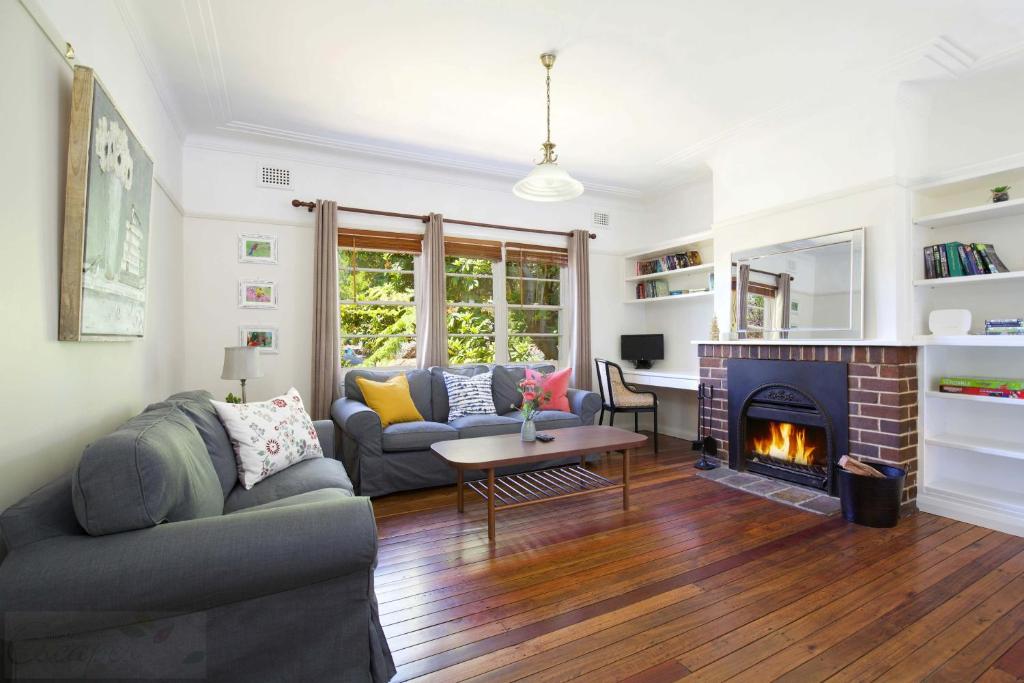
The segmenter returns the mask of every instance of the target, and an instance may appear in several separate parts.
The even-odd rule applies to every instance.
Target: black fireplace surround
[[[825,490],[830,495],[837,495],[835,474],[838,458],[849,449],[848,367],[846,363],[743,359],[732,358],[727,362],[730,469],[754,472],[787,481]],[[756,436],[753,431],[770,422],[786,430],[799,431],[818,445],[817,459],[809,466],[756,454],[750,444]]]

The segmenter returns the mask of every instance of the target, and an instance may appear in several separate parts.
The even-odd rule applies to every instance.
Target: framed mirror
[[[732,267],[732,339],[794,340],[831,339],[862,339],[864,306],[864,228],[777,244],[734,253]]]

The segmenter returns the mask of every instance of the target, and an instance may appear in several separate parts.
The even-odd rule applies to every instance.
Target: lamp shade
[[[554,161],[545,161],[536,165],[527,176],[515,184],[513,188],[514,194],[521,198],[534,201],[562,201],[576,198],[584,193],[584,185],[570,176],[568,172],[561,168]]]
[[[238,346],[225,348],[224,361],[222,379],[233,380],[255,379],[263,376],[260,351],[257,347]]]

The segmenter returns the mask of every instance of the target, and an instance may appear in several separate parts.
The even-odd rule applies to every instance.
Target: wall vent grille
[[[292,190],[292,179],[290,169],[277,166],[260,165],[258,169],[257,185],[263,187]]]
[[[593,211],[593,227],[596,229],[600,229],[607,230],[611,229],[611,218],[609,212],[599,211]]]

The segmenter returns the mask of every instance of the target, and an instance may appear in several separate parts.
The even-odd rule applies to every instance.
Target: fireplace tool
[[[698,388],[698,439],[693,442],[693,448],[701,450],[701,457],[694,465],[697,469],[706,470],[714,469],[719,466],[707,458],[716,457],[718,449],[717,440],[711,435],[710,418],[707,411],[710,407],[714,388],[710,384],[701,383]]]

